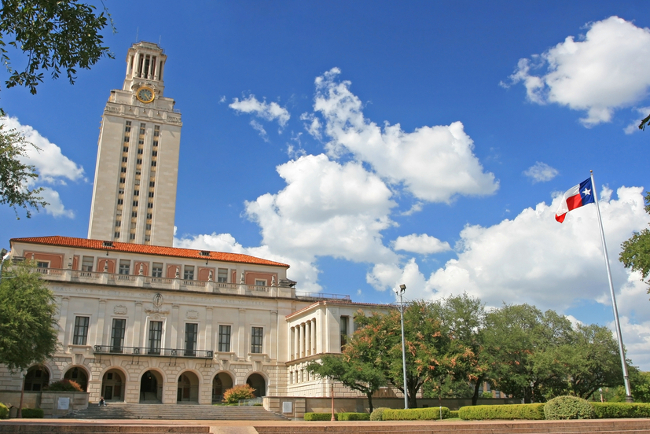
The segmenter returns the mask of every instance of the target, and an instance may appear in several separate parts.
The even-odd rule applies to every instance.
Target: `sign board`
[[[293,412],[292,407],[292,402],[283,402],[282,405],[282,412],[285,413],[291,413]]]
[[[60,410],[68,410],[70,406],[70,398],[68,397],[60,397],[58,398],[57,409]]]

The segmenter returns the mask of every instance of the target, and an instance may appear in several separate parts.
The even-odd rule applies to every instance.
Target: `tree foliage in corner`
[[[650,230],[644,228],[642,231],[634,233],[632,237],[621,244],[622,250],[618,258],[626,268],[629,268],[633,271],[637,271],[641,273],[643,279],[650,285],[650,268]],[[647,191],[645,198],[646,205],[645,210],[650,215],[650,191]],[[650,289],[647,290],[650,294]]]
[[[54,80],[64,71],[71,84],[75,83],[77,68],[88,69],[104,56],[113,57],[108,48],[103,45],[103,37],[99,32],[106,26],[108,12],[96,15],[94,6],[80,3],[75,0],[2,0],[2,8],[0,12],[0,60],[8,70],[9,77],[5,82],[6,87],[25,86],[35,95],[38,83],[43,82],[43,70],[49,71]],[[29,189],[29,182],[38,177],[33,166],[27,165],[21,162],[21,157],[25,158],[25,146],[28,145],[20,134],[15,131],[0,130],[0,204],[5,204],[17,209],[17,207],[38,209],[47,204],[39,194],[42,190],[38,188]],[[21,52],[26,56],[26,64],[24,68],[17,69],[12,66],[11,56]],[[4,116],[4,110],[0,109],[0,116]],[[26,217],[30,217],[29,210]]]
[[[645,130],[645,128],[649,123],[650,125],[650,115],[647,116],[647,117],[643,119],[639,125],[639,129]]]
[[[0,351],[0,363],[4,364],[11,370],[25,370],[34,364],[41,363],[53,355],[56,349],[58,332],[55,317],[57,310],[53,294],[47,287],[32,263],[26,261],[4,268],[0,285]]]

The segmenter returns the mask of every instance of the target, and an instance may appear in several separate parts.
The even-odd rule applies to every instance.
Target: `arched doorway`
[[[44,366],[36,365],[29,368],[25,377],[24,382],[24,391],[41,391],[49,384],[49,380],[50,376],[48,370]]]
[[[255,373],[249,376],[246,383],[250,386],[255,390],[255,397],[261,397],[266,395],[266,383],[264,377],[259,374]]]
[[[140,393],[140,403],[162,403],[162,394],[163,380],[161,374],[153,370],[149,370],[144,373],[141,378]]]
[[[124,390],[125,378],[123,373],[119,370],[115,369],[111,369],[105,373],[102,379],[102,386],[101,391],[102,395],[106,401],[124,401]]]
[[[65,372],[64,379],[70,380],[76,382],[81,387],[83,391],[87,391],[88,376],[85,369],[78,367],[74,367]]]
[[[177,403],[186,402],[198,402],[199,390],[199,381],[197,375],[191,372],[187,371],[181,374],[178,378],[177,395]]]
[[[222,402],[224,392],[229,389],[233,387],[233,381],[230,375],[225,372],[220,372],[214,377],[212,387],[212,403]]]

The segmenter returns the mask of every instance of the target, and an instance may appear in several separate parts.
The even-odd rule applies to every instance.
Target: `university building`
[[[166,55],[158,45],[141,41],[128,49],[126,76],[121,90],[112,90],[102,116],[88,239],[56,236],[12,238],[11,257],[14,261],[33,260],[55,296],[58,307],[59,347],[54,357],[42,365],[29,368],[24,379],[0,366],[0,390],[10,391],[40,391],[51,382],[66,378],[74,380],[89,392],[89,402],[97,402],[102,395],[106,400],[130,403],[187,403],[209,404],[220,401],[224,391],[235,385],[250,384],[259,396],[330,397],[330,383],[307,374],[305,365],[327,353],[339,353],[354,329],[353,315],[360,309],[365,312],[386,311],[388,306],[355,303],[347,296],[301,293],[287,276],[289,265],[246,255],[172,247],[182,116],[174,107],[174,100],[163,96]],[[357,396],[356,392],[337,386],[336,396]]]

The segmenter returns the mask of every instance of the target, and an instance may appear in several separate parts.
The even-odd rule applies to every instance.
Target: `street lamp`
[[[2,258],[0,262],[0,283],[2,280],[2,271],[4,262],[9,258],[11,252],[9,252],[5,249],[3,248],[0,252],[0,256],[2,256]]]
[[[398,289],[395,290],[396,295],[398,295],[400,299],[401,328],[402,351],[403,361],[403,381],[404,397],[405,409],[408,409],[407,381],[406,368],[405,346],[404,331],[403,303],[403,294],[406,289],[406,284],[401,284]]]

